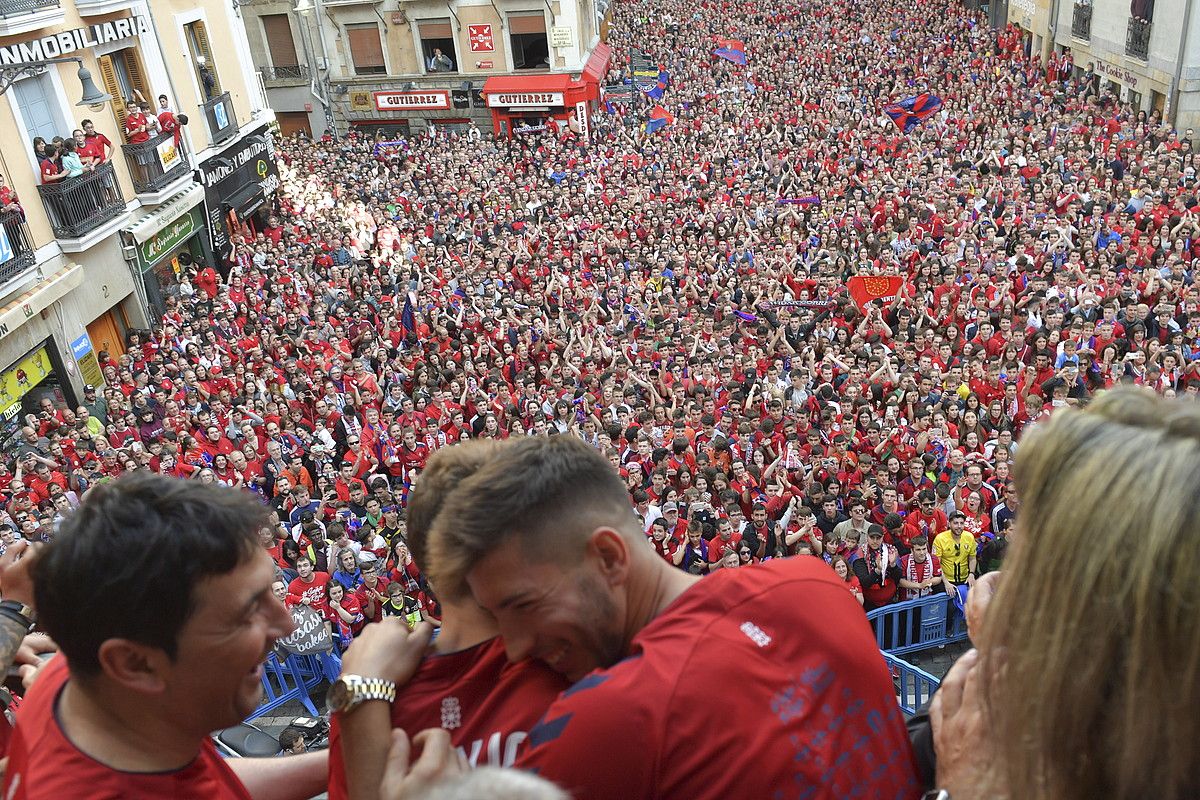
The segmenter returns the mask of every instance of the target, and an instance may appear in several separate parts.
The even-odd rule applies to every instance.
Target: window
[[[68,136],[71,132],[59,117],[59,110],[55,98],[55,90],[49,74],[43,73],[21,79],[15,82],[12,87],[23,121],[28,138],[26,144],[32,151],[32,140],[39,136],[48,142],[56,136]]]
[[[423,20],[418,22],[418,28],[421,44],[425,72],[457,72],[459,67],[452,28],[449,19]]]
[[[268,14],[260,17],[263,26],[264,36],[270,56],[271,64],[276,70],[278,75],[281,71],[286,74],[294,73],[298,75],[299,71],[295,69],[299,64],[289,19],[287,14]]]
[[[541,12],[523,12],[511,14],[507,18],[514,69],[549,69],[549,49],[544,16]]]
[[[345,27],[355,74],[359,75],[386,74],[386,67],[379,29],[377,23],[365,23],[363,24],[350,24]]]
[[[202,102],[207,102],[222,93],[204,21],[198,20],[184,25],[185,37],[187,41],[198,83],[201,88],[203,98]]]
[[[130,47],[110,54],[98,57],[99,72],[106,91],[113,96],[111,107],[118,124],[118,130],[123,130],[129,103],[145,101],[150,103],[153,109],[156,104],[144,79],[144,72],[141,67],[136,51]]]

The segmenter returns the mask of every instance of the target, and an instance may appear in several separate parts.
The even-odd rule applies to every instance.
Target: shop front
[[[57,407],[74,406],[76,398],[68,380],[64,376],[65,364],[59,357],[52,338],[48,339],[0,372],[0,449],[11,453],[20,437],[20,429],[24,423],[25,414],[39,414],[39,403],[44,398],[50,398]]]
[[[147,302],[156,319],[166,311],[165,298],[177,294],[182,273],[194,263],[204,263],[208,258],[205,249],[203,202],[205,198],[204,188],[197,184],[192,184],[188,188],[132,223],[123,233],[127,246],[134,250]]]
[[[600,86],[604,83],[611,57],[611,50],[607,44],[599,43],[591,54],[579,79],[560,73],[490,77],[483,86],[482,93],[491,112],[494,133],[505,138],[549,131],[559,134],[568,127],[586,139],[589,134],[590,118],[600,100]]]
[[[197,178],[204,190],[205,219],[215,260],[214,267],[224,275],[228,274],[233,246],[233,237],[237,235],[252,236],[264,226],[270,207],[269,200],[279,185],[273,136],[267,124],[251,131],[219,154],[204,160],[199,166]]]

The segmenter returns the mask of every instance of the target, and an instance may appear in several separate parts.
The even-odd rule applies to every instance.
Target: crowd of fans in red
[[[437,618],[437,609],[402,541],[405,497],[431,452],[470,437],[577,435],[609,456],[661,557],[695,574],[803,552],[826,558],[869,608],[935,591],[937,535],[971,536],[972,551],[942,549],[947,587],[998,564],[1016,505],[1008,473],[1022,428],[1115,383],[1134,382],[1167,394],[1194,394],[1200,386],[1200,311],[1193,282],[1200,228],[1193,131],[1178,132],[1102,90],[1091,65],[1027,57],[1019,30],[990,31],[981,17],[948,0],[879,3],[699,0],[662,14],[639,2],[615,5],[613,82],[626,78],[633,49],[663,63],[672,79],[662,103],[675,121],[658,134],[643,131],[647,105],[636,102],[599,111],[586,142],[572,130],[497,141],[481,134],[421,134],[385,147],[365,138],[280,142],[283,182],[269,225],[237,239],[232,262],[186,276],[157,329],[103,364],[107,385],[76,409],[48,407],[28,420],[20,453],[0,470],[13,532],[44,538],[87,486],[137,468],[245,487],[278,509],[281,540],[271,541],[293,601],[320,606],[346,635],[386,611]],[[881,112],[884,104],[924,90],[944,98],[943,111],[906,136]],[[852,275],[901,275],[899,296],[861,310],[844,291]],[[746,41],[747,67],[710,58],[714,36]],[[333,574],[328,586],[307,597],[314,574]]]

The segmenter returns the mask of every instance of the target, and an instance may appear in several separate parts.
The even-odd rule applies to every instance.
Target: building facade
[[[1092,64],[1104,87],[1141,110],[1158,112],[1179,130],[1200,128],[1200,13],[1198,0],[1055,0],[1051,7],[1048,32],[1057,52],[1071,50],[1076,68],[1082,71]],[[1014,13],[1014,0],[1010,0],[1010,19]]]
[[[0,446],[44,395],[74,406],[85,384],[103,384],[99,355],[105,351],[115,358],[125,351],[128,331],[148,329],[190,264],[220,266],[221,241],[208,232],[242,224],[273,185],[272,116],[254,70],[243,29],[229,0],[0,0],[0,164],[3,201],[0,217]],[[50,142],[85,127],[103,139],[84,137],[86,152],[99,155],[94,165],[77,176],[47,164],[35,148],[35,138]],[[112,97],[82,104],[80,66],[88,70],[98,91]],[[136,105],[147,102],[156,124],[143,131]]]
[[[494,125],[483,89],[488,78],[499,76],[544,76],[565,73],[579,80],[598,42],[609,3],[592,0],[412,0],[373,2],[356,0],[249,0],[241,5],[252,55],[284,135],[301,130],[320,137],[332,126],[343,133],[352,128],[369,134],[402,135],[431,126],[458,126],[474,121],[487,131]]]

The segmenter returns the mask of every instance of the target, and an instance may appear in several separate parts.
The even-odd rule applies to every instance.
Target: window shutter
[[[513,14],[508,17],[508,22],[511,34],[544,34],[546,31],[545,20],[542,14],[538,13],[534,14]]]
[[[265,37],[273,67],[298,66],[298,60],[289,20],[287,14],[269,14],[261,17]]]
[[[144,100],[151,104],[152,109],[157,105],[144,79],[144,73],[137,54],[133,48],[120,51],[116,55],[123,58],[127,75],[132,86],[139,91]]]
[[[347,25],[346,30],[351,52],[351,56],[356,72],[363,73],[375,73],[384,71],[385,65],[381,39],[377,25],[373,23]]]
[[[114,115],[118,122],[119,129],[123,131],[127,112],[122,91],[117,79],[111,55],[103,55],[98,58],[98,66],[106,92],[112,96],[111,106]]]
[[[192,29],[199,55],[204,57],[208,70],[213,77],[215,85],[213,91],[214,97],[222,93],[220,82],[212,52],[204,21],[198,20],[190,24]]]
[[[449,21],[423,21],[418,24],[420,37],[422,40],[435,39],[453,39],[454,37]]]

